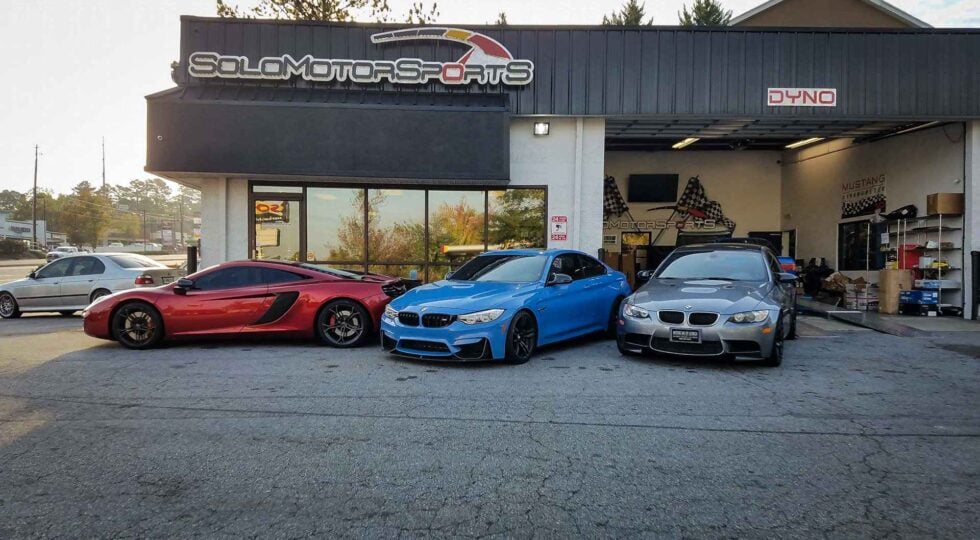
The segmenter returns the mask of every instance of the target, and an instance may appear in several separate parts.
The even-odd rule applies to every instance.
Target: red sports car
[[[155,346],[165,339],[189,338],[205,335],[273,334],[300,337],[315,337],[327,344],[337,347],[353,347],[363,343],[377,332],[383,311],[390,300],[406,291],[406,282],[388,276],[354,273],[313,264],[255,260],[223,263],[161,287],[129,290],[104,297],[91,304],[83,313],[85,333],[94,337],[115,340],[128,348],[143,349]]]

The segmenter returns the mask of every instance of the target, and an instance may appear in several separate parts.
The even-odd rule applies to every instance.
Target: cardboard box
[[[927,195],[927,215],[944,214],[955,215],[962,214],[964,209],[964,197],[962,193],[936,193]]]
[[[939,300],[939,291],[915,290],[900,291],[900,304],[938,304]]]
[[[879,272],[878,288],[879,304],[879,312],[887,314],[896,314],[899,312],[900,300],[899,296],[901,291],[906,290],[912,290],[914,279],[912,270],[886,269]]]

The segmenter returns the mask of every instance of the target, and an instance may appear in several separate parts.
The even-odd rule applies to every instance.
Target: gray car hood
[[[769,298],[773,285],[767,282],[757,282],[712,280],[652,279],[632,296],[631,304],[647,309],[658,310],[663,309],[685,311],[704,311],[728,314],[756,309],[765,301],[772,302]]]

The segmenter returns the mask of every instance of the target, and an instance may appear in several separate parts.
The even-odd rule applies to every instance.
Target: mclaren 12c
[[[263,334],[304,338],[315,338],[328,345],[344,348],[361,345],[378,332],[381,317],[389,301],[405,292],[408,286],[401,280],[381,275],[355,273],[313,264],[255,260],[223,263],[161,287],[131,290],[106,296],[89,305],[83,313],[85,332],[90,336],[117,341],[125,347],[136,349],[150,348],[165,340],[249,334]]]

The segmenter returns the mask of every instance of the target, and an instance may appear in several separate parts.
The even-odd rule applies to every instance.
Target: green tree
[[[627,26],[648,26],[653,24],[653,17],[646,19],[645,3],[639,3],[638,0],[628,0],[618,12],[614,12],[609,15],[603,16],[602,25]]]
[[[0,212],[8,212],[13,213],[22,205],[27,201],[27,197],[25,194],[12,190],[5,190],[0,193]]]
[[[76,244],[89,244],[93,246],[98,245],[100,239],[107,229],[110,219],[110,209],[105,203],[105,199],[99,195],[99,191],[86,181],[82,181],[75,187],[62,208],[61,213],[71,217],[60,225],[64,232],[68,234],[69,241]]]
[[[718,0],[694,0],[690,12],[685,4],[680,12],[678,12],[679,21],[682,26],[725,26],[729,24],[732,17],[732,10],[725,10]]]
[[[504,11],[500,11],[498,15],[497,19],[494,24],[498,26],[506,26],[509,24],[507,18],[506,14]]]
[[[232,5],[223,0],[216,0],[216,10],[219,17],[234,18],[260,18],[351,22],[358,18],[368,17],[379,22],[388,22],[392,13],[387,0],[260,0],[251,8],[240,10],[237,5]],[[423,24],[434,21],[438,16],[437,6],[434,2],[432,7],[427,9],[422,2],[414,2],[404,17],[405,22],[416,24]]]
[[[544,234],[545,208],[544,191],[531,189],[514,189],[501,192],[490,192],[489,236],[488,243],[493,246],[512,247],[546,247],[546,240]]]

